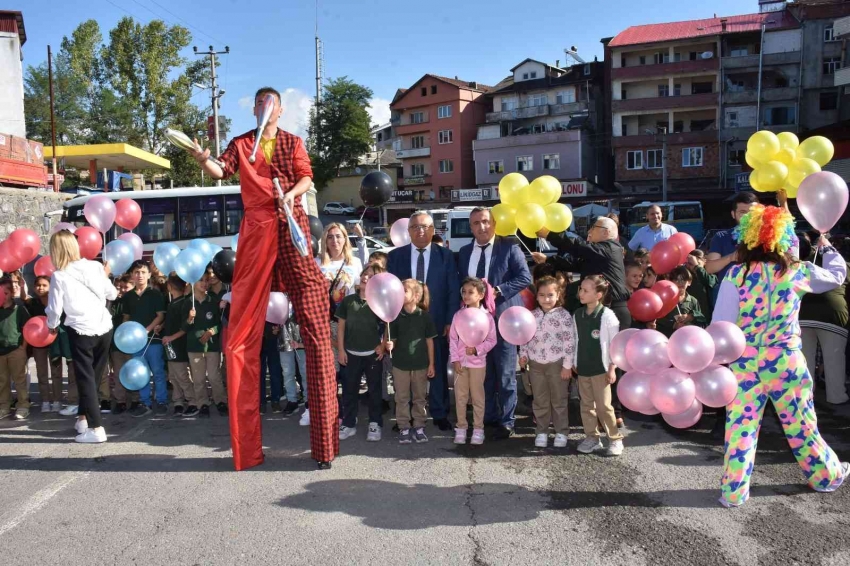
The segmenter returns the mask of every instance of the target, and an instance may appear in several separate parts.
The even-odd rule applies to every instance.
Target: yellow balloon
[[[821,136],[814,136],[803,141],[797,149],[797,156],[801,158],[808,158],[818,163],[822,167],[831,161],[834,155],[834,147],[832,143],[828,138]]]
[[[545,206],[557,202],[561,195],[562,188],[560,182],[555,178],[548,175],[544,175],[532,181],[527,190],[529,195],[528,202],[536,203]]]
[[[543,207],[534,203],[527,203],[518,208],[515,216],[518,229],[526,236],[532,238],[536,237],[537,232],[544,227],[547,217]]]
[[[794,133],[790,132],[782,132],[776,135],[779,141],[781,149],[787,149],[796,150],[800,143],[798,137]]]
[[[495,222],[495,231],[497,235],[502,236],[514,235],[517,229],[515,218],[516,209],[506,204],[501,203],[494,206],[491,210],[492,217]]]
[[[745,154],[745,158],[746,162],[749,166],[755,170],[759,169],[759,168],[764,166],[765,162],[755,158],[748,150]]]
[[[749,139],[747,145],[747,153],[757,160],[766,162],[772,160],[774,155],[780,150],[780,143],[778,138],[773,132],[766,130],[755,132]]]
[[[786,183],[782,188],[786,193],[786,197],[789,198],[797,198],[798,188],[792,187],[788,185],[787,180]]]
[[[559,203],[552,203],[544,207],[546,218],[545,227],[552,232],[562,232],[568,229],[572,223],[573,217],[571,210],[565,204]]]
[[[501,202],[507,204],[519,204],[518,200],[521,192],[529,183],[525,176],[520,173],[511,173],[501,178],[499,185],[499,193]]]
[[[774,160],[778,161],[788,166],[797,158],[795,150],[788,148],[783,148],[778,151],[774,157]]]
[[[752,188],[756,191],[760,192],[764,192],[764,191],[758,181],[758,170],[753,170],[750,174],[749,179],[749,183]]]
[[[799,158],[792,162],[789,166],[788,176],[785,185],[794,189],[795,194],[797,189],[806,177],[814,173],[821,171],[821,166],[816,162],[811,159],[805,158]],[[791,196],[789,191],[788,197]]]
[[[774,192],[782,188],[788,175],[788,167],[784,164],[778,161],[772,160],[767,163],[764,167],[758,170],[758,184],[763,192]]]

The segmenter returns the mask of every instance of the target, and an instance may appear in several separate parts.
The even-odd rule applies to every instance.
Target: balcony
[[[837,70],[834,74],[834,86],[843,86],[850,85],[850,66]]]
[[[419,122],[411,122],[409,117],[405,116],[404,118],[400,119],[399,123],[395,127],[396,135],[400,136],[403,135],[421,132],[425,131],[429,131],[430,127],[428,116]]]
[[[628,81],[641,80],[656,77],[663,77],[672,75],[691,74],[703,74],[719,71],[719,58],[713,57],[710,59],[701,59],[659,64],[624,67],[615,68],[611,69],[611,74],[612,80],[623,80]]]
[[[791,87],[786,87],[782,88],[762,88],[761,97],[762,102],[773,102],[785,100],[796,100],[798,93],[798,89]],[[723,102],[726,104],[739,104],[756,103],[758,99],[758,93],[757,89],[748,89],[735,92],[730,91],[723,94]]]
[[[426,157],[430,156],[431,152],[431,147],[422,147],[420,148],[414,148],[400,149],[396,150],[396,156],[401,159],[407,159],[417,157]]]
[[[716,107],[718,104],[718,93],[705,93],[682,96],[676,96],[641,98],[637,99],[617,100],[612,100],[612,112],[653,112],[662,110],[692,108],[711,107]]]
[[[538,106],[530,106],[504,111],[487,113],[485,118],[487,123],[493,123],[531,118],[549,115],[549,105],[540,105]]]
[[[411,187],[429,185],[432,183],[430,173],[425,175],[415,176],[410,176],[396,180],[399,187]]]
[[[751,68],[758,68],[760,55],[754,55],[733,57],[726,57],[722,58],[722,66],[724,70]],[[790,64],[799,64],[801,55],[799,51],[776,53],[765,54],[761,65],[766,66]]]
[[[535,134],[517,135],[503,137],[491,139],[473,140],[473,150],[475,151],[506,148],[570,142],[579,142],[581,138],[581,131],[577,130],[572,130],[568,131],[560,131]]]
[[[717,142],[718,138],[718,130],[703,130],[705,131],[673,133],[667,135],[667,141],[668,145],[681,145],[707,143]],[[629,147],[637,147],[660,146],[661,137],[653,135],[636,135],[632,136],[621,136],[612,138],[612,146],[616,148]]]

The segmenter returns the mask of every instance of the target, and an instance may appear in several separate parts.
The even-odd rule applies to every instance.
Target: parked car
[[[367,248],[367,256],[376,251],[381,251],[387,253],[396,248],[369,236],[364,236]],[[352,250],[356,250],[357,246],[357,238],[355,235],[349,234],[349,238]]]
[[[361,216],[364,220],[374,222],[379,222],[380,214],[380,209],[373,207],[369,207],[361,206],[356,209],[355,214],[360,218]]]
[[[324,214],[333,215],[351,215],[355,214],[355,208],[345,204],[341,202],[329,202],[324,205],[323,212]]]
[[[370,233],[372,237],[380,241],[389,242],[389,228],[382,226],[376,226],[371,229]]]

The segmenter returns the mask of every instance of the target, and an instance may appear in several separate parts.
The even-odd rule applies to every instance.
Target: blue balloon
[[[210,244],[212,249],[212,255],[210,259],[210,262],[220,251],[224,251],[222,247],[215,244]]]
[[[135,354],[142,351],[146,346],[148,338],[148,334],[146,328],[138,322],[129,321],[123,323],[115,330],[113,338],[116,346],[119,350],[127,354]]]
[[[197,248],[188,247],[184,250],[175,258],[173,266],[174,270],[181,279],[188,283],[194,283],[200,280],[203,276],[210,260]]]
[[[206,258],[209,263],[214,255],[213,250],[213,245],[206,240],[202,239],[193,239],[188,244],[187,248],[191,248],[196,249]]]
[[[233,235],[231,239],[231,249],[235,252],[237,251],[238,239],[239,239],[239,235],[238,233],[234,235]]]
[[[151,370],[143,358],[132,358],[125,363],[119,373],[119,380],[125,389],[134,391],[142,389],[150,383]]]
[[[109,266],[113,274],[118,275],[125,273],[134,261],[134,253],[133,246],[128,242],[121,240],[113,240],[104,247],[103,254],[103,258]]]
[[[163,274],[167,275],[174,271],[173,264],[175,258],[177,257],[181,250],[177,244],[171,243],[163,243],[158,245],[154,252],[153,259],[156,266]]]

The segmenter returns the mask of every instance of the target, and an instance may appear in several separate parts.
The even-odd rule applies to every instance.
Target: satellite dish
[[[356,173],[359,174],[363,171],[361,169],[360,167],[356,167],[355,170]]]
[[[701,58],[704,59],[711,59],[713,56],[714,55],[712,51],[706,51],[701,54]]]

